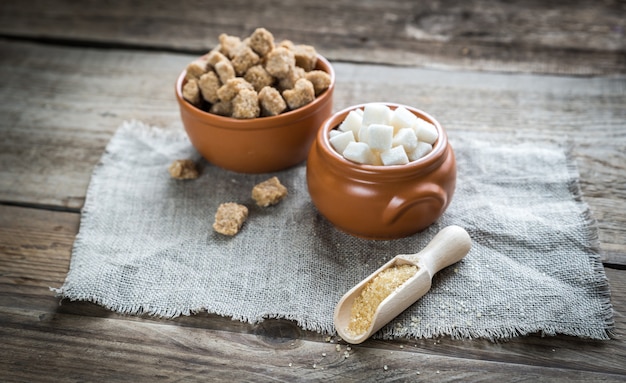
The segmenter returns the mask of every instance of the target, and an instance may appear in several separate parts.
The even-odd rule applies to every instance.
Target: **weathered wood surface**
[[[0,381],[286,381],[309,380],[372,381],[624,381],[626,377],[626,271],[626,155],[626,3],[619,0],[559,2],[414,1],[338,1],[307,3],[296,1],[247,2],[240,0],[225,2],[83,2],[37,1],[0,3],[0,333],[4,349],[0,361]],[[507,142],[547,140],[569,145],[580,171],[583,195],[599,225],[600,243],[615,310],[616,340],[601,342],[568,337],[522,337],[498,345],[484,340],[439,340],[370,341],[350,349],[348,359],[324,335],[301,331],[292,322],[269,320],[255,326],[208,314],[166,320],[121,316],[89,303],[59,302],[48,287],[59,287],[65,278],[91,172],[116,128],[123,120],[136,119],[167,129],[182,129],[173,92],[175,76],[192,57],[215,46],[219,32],[244,36],[258,26],[266,26],[278,36],[313,45],[333,62],[338,75],[334,110],[366,101],[391,101],[415,105],[435,115],[447,127],[452,141],[457,133]]]
[[[218,34],[248,35],[258,26],[271,27],[277,37],[314,45],[332,61],[365,62],[437,68],[586,75],[626,73],[626,3],[621,0],[578,0],[563,2],[537,0],[525,1],[452,0],[430,1],[379,0],[375,1],[328,0],[318,1],[278,0],[256,2],[244,0],[218,1],[117,1],[103,3],[99,1],[35,0],[31,1],[5,1],[0,4],[0,35],[64,43],[169,50],[200,53],[215,46]]]
[[[0,125],[3,139],[0,145],[0,161],[6,165],[1,168],[0,201],[76,209],[82,206],[90,174],[114,131],[124,120],[137,119],[163,128],[182,129],[172,87],[179,71],[191,59],[191,55],[49,46],[31,43],[0,41],[0,75],[5,79],[0,94],[2,119]],[[599,223],[601,244],[605,263],[626,265],[626,189],[623,177],[626,171],[626,76],[582,78],[515,74],[449,72],[415,68],[359,64],[336,63],[337,80],[334,105],[336,110],[367,101],[389,101],[415,105],[437,117],[447,128],[453,141],[455,131],[501,141],[552,141],[571,146],[580,171],[583,194]]]
[[[362,345],[350,347],[333,339],[329,342],[324,335],[301,331],[291,322],[270,320],[254,326],[211,315],[202,314],[170,320],[120,316],[93,304],[64,302],[61,306],[49,290],[49,286],[58,286],[63,282],[69,262],[69,254],[79,223],[79,214],[20,207],[0,206],[0,250],[3,255],[0,259],[0,335],[3,340],[3,356],[0,360],[1,381],[194,381],[198,380],[267,381],[323,380],[332,379],[355,382],[388,380],[431,381],[622,381],[626,375],[626,343],[622,340],[626,333],[626,320],[623,309],[626,305],[626,272],[607,269],[613,293],[613,303],[617,308],[615,342],[588,341],[566,337],[526,337],[499,344],[481,340],[410,340],[390,342],[370,341]]]

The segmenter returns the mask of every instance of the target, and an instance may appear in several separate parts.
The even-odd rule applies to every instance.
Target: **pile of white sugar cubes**
[[[432,146],[438,138],[438,131],[434,125],[418,117],[402,105],[393,110],[383,103],[370,103],[365,105],[363,109],[357,109],[350,111],[339,127],[329,132],[329,141],[333,148],[345,158],[356,163],[370,165],[402,165],[419,159],[432,151]]]

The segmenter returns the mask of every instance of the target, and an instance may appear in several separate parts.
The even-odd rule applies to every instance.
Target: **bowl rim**
[[[314,113],[324,104],[330,101],[335,87],[336,78],[334,69],[330,62],[324,57],[319,54],[317,56],[318,62],[315,69],[326,71],[332,79],[328,88],[311,102],[297,109],[282,113],[276,116],[269,116],[250,119],[238,119],[230,117],[222,116],[204,111],[194,106],[183,98],[182,93],[182,89],[187,72],[184,68],[176,80],[175,87],[175,92],[177,100],[182,111],[183,109],[193,115],[196,119],[209,121],[217,127],[232,129],[259,129],[276,127],[285,124],[286,122],[293,123],[305,118]]]
[[[405,104],[390,102],[368,102],[347,107],[333,114],[323,122],[318,132],[317,140],[320,142],[320,148],[334,159],[334,165],[339,166],[364,175],[377,175],[375,176],[387,175],[391,177],[411,176],[416,174],[416,172],[428,172],[437,167],[446,159],[445,153],[449,148],[447,133],[439,121],[429,114],[417,108]],[[340,153],[335,150],[330,143],[329,131],[338,127],[351,110],[362,109],[368,104],[373,103],[383,104],[395,110],[398,107],[403,107],[419,117],[431,123],[436,127],[438,134],[438,138],[434,144],[431,152],[417,160],[401,165],[373,165],[361,164],[348,160]]]

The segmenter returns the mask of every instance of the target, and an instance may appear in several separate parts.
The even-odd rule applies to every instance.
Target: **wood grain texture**
[[[62,285],[69,264],[71,247],[79,224],[79,214],[28,208],[0,206],[0,252],[5,255],[0,260],[0,334],[3,340],[3,356],[0,360],[0,378],[4,381],[190,381],[204,380],[219,381],[310,381],[337,379],[342,381],[401,380],[471,381],[516,380],[545,381],[623,381],[626,369],[622,362],[626,356],[626,317],[623,310],[626,305],[626,274],[620,271],[607,269],[616,309],[616,339],[611,341],[593,341],[561,336],[543,338],[535,336],[517,338],[505,343],[493,343],[482,340],[463,341],[447,339],[384,341],[370,340],[358,346],[351,346],[320,334],[300,330],[292,321],[268,320],[257,325],[250,325],[213,315],[201,314],[169,320],[118,315],[98,306],[83,302],[58,302],[49,288]]]
[[[247,0],[221,1],[116,1],[110,2],[57,0],[53,2],[38,0],[25,2],[3,2],[0,6],[0,35],[15,38],[25,38],[67,43],[146,49],[174,50],[198,54],[214,47],[220,32],[245,37],[258,27],[267,27],[280,39],[315,45],[321,53],[333,61],[376,63],[434,68],[586,75],[626,73],[626,45],[624,35],[626,28],[626,4],[621,0],[560,2],[535,0],[529,1],[446,0],[424,1],[381,0],[361,2],[347,0],[315,1],[276,0],[257,2]]]
[[[626,378],[626,198],[626,3],[622,0],[529,1],[445,0],[297,1],[293,0],[245,1],[106,1],[31,0],[0,2],[0,240],[0,338],[3,346],[0,368],[1,382],[156,381],[450,381],[623,382]],[[243,37],[262,25],[278,37],[312,45],[333,62],[337,75],[335,110],[362,102],[385,101],[411,104],[436,116],[447,129],[453,145],[456,134],[505,143],[549,141],[566,147],[578,166],[583,197],[598,223],[600,244],[615,311],[615,340],[593,341],[578,338],[527,336],[500,343],[478,340],[455,341],[450,339],[370,341],[351,347],[320,334],[300,330],[293,322],[272,319],[253,325],[203,313],[173,320],[119,315],[89,302],[59,302],[50,287],[60,287],[69,268],[71,249],[78,229],[89,178],[116,128],[125,120],[136,119],[166,129],[182,129],[172,86],[179,71],[194,57],[214,47],[221,32]]]
[[[3,139],[0,143],[0,177],[0,201],[30,205],[40,205],[77,210],[82,206],[91,172],[116,128],[125,120],[137,119],[166,129],[182,129],[173,90],[174,82],[179,72],[193,56],[189,55],[64,47],[0,41],[0,77],[7,79],[0,93],[0,129]],[[604,263],[626,265],[626,184],[623,177],[626,169],[626,76],[584,78],[467,72],[449,72],[406,67],[335,63],[337,82],[334,100],[335,110],[370,101],[399,102],[417,107],[435,116],[447,128],[452,144],[456,133],[477,138],[506,143],[547,141],[570,147],[580,172],[583,195],[599,225],[599,233]]]

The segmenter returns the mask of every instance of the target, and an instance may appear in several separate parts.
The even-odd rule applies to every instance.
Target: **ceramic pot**
[[[333,68],[325,58],[318,56],[317,69],[327,72],[331,77],[330,87],[322,93],[312,102],[298,109],[275,116],[250,119],[238,119],[221,116],[203,111],[183,99],[182,88],[186,82],[184,69],[177,80],[175,90],[183,124],[192,144],[207,161],[222,168],[241,173],[263,173],[277,171],[291,167],[305,160],[320,124],[332,114],[332,102],[335,83],[335,76]]]
[[[438,138],[431,152],[420,159],[405,165],[381,166],[363,165],[347,160],[332,147],[329,141],[329,131],[337,127],[351,110],[365,106],[358,105],[336,113],[323,123],[312,146],[307,159],[307,184],[312,201],[320,213],[337,228],[354,236],[371,239],[393,239],[409,236],[426,228],[437,220],[445,211],[449,205],[454,193],[456,182],[456,162],[453,150],[449,144],[446,133],[438,121],[423,111],[408,106],[402,105],[419,117],[433,124],[438,132]],[[393,110],[400,104],[386,104]]]

